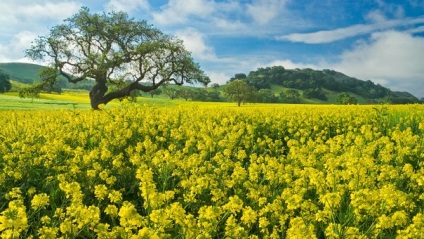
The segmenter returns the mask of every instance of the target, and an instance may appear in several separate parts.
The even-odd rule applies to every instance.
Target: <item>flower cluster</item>
[[[424,107],[420,105],[390,106],[369,106],[249,105],[241,108],[194,105],[174,107],[141,106],[132,104],[97,111],[1,111],[0,152],[0,238],[325,238],[418,238],[424,234]]]

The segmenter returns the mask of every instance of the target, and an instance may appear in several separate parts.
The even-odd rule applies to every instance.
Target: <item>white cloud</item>
[[[177,32],[176,35],[179,39],[183,40],[185,46],[192,54],[194,58],[202,60],[206,60],[211,61],[216,60],[216,56],[213,47],[207,45],[206,40],[206,38],[204,34],[192,28],[188,28],[184,30],[182,30]]]
[[[366,43],[362,42],[352,50],[344,52],[341,56],[341,61],[337,64],[333,65],[332,68],[363,80],[370,80],[381,84],[394,90],[407,91],[414,94],[419,97],[424,96],[424,63],[422,55],[424,51],[424,38],[420,37],[414,37],[410,34],[393,31],[385,31],[387,32],[374,33],[370,42]]]
[[[39,3],[29,4],[24,4],[17,6],[14,10],[14,14],[21,16],[32,21],[40,19],[61,20],[73,14],[82,6],[78,3],[72,2],[56,2],[52,1],[50,2]]]
[[[365,25],[367,24],[359,24],[343,28],[339,28],[334,30],[319,31],[311,33],[295,33],[277,37],[277,40],[308,43],[313,44],[328,43],[356,36],[370,33],[374,32],[378,30],[383,30],[399,26],[406,26],[415,24],[424,23],[424,18],[418,18],[414,19],[391,20]]]
[[[282,66],[287,69],[295,69],[297,68],[302,69],[307,68],[316,69],[320,68],[316,65],[312,64],[298,63],[296,63],[288,59],[283,59],[285,60],[275,60],[264,65],[267,67],[268,65],[269,67],[276,66]]]
[[[43,35],[47,33],[49,28],[56,24],[61,23],[63,19],[69,17],[75,13],[80,9],[81,4],[73,1],[59,2],[48,0],[35,0],[30,2],[22,0],[2,0],[1,7],[4,14],[0,15],[0,61],[20,61],[24,60],[24,50],[30,47],[31,42],[39,35]]]
[[[412,33],[410,34],[415,33],[420,33],[424,32],[424,26],[420,26],[415,28],[409,29],[406,31],[404,32],[408,33]]]
[[[365,17],[365,18],[371,22],[382,22],[386,20],[386,18],[384,14],[379,8],[368,13]]]
[[[128,13],[135,12],[139,10],[148,10],[150,7],[148,0],[111,0],[105,5],[105,9],[108,13],[110,10],[119,11],[123,11]]]
[[[232,31],[241,31],[246,30],[246,25],[240,21],[236,20],[230,20],[222,18],[216,18],[212,21],[214,21],[213,25],[218,28],[220,29]]]
[[[201,18],[206,18],[210,16],[214,12],[215,8],[214,1],[210,0],[170,0],[167,5],[164,6],[160,12],[153,13],[153,17],[156,22],[163,25],[175,24],[180,23],[184,23],[188,21],[189,17],[195,16]]]
[[[24,31],[17,33],[11,40],[11,41],[4,44],[0,44],[0,62],[20,61],[28,61],[30,60],[24,58],[24,53],[27,48],[31,45],[31,42],[38,36],[34,33],[29,31]]]
[[[235,75],[230,75],[225,73],[221,71],[205,71],[205,72],[209,77],[213,83],[217,83],[221,85],[226,83],[229,79]]]
[[[259,23],[261,25],[267,24],[268,23],[274,19],[280,14],[281,14],[287,1],[285,0],[254,0],[252,3],[247,5],[247,11],[249,15],[253,18],[255,22]]]

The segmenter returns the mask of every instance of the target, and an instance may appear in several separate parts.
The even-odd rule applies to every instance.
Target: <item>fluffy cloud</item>
[[[247,11],[249,15],[253,18],[255,22],[260,24],[261,25],[267,24],[268,23],[272,20],[276,18],[281,13],[285,6],[287,1],[283,0],[254,0],[252,3],[247,5]]]
[[[179,23],[185,23],[191,17],[205,18],[210,16],[214,12],[215,6],[214,1],[210,0],[170,0],[167,5],[166,5],[158,12],[153,13],[153,17],[156,22],[162,25],[174,24]]]
[[[37,35],[42,35],[48,32],[48,28],[77,12],[80,8],[82,4],[70,1],[60,2],[45,0],[37,0],[30,2],[22,0],[2,0],[2,12],[7,14],[0,15],[0,61],[24,61],[24,50],[30,47],[31,41],[35,39]]]
[[[422,56],[424,49],[424,38],[420,37],[415,37],[407,33],[392,31],[373,33],[369,42],[362,42],[351,50],[344,52],[340,57],[340,62],[331,67],[335,69],[360,79],[370,80],[396,90],[407,91],[414,94],[419,97],[424,96],[424,62]]]
[[[417,24],[424,23],[424,18],[420,18],[410,19],[404,19],[383,21],[379,21],[375,23],[371,24],[359,24],[343,28],[340,28],[332,30],[319,31],[311,33],[295,33],[277,37],[277,40],[308,43],[311,44],[328,43],[356,36],[370,33],[374,32],[378,30],[382,30],[391,28],[399,26],[405,26]],[[377,16],[373,16],[374,20],[380,20],[381,20],[381,16],[377,18]]]
[[[107,11],[111,10],[129,12],[127,13],[135,12],[139,10],[148,10],[150,7],[148,0],[110,0],[105,6],[105,10]]]
[[[204,34],[192,28],[188,28],[177,32],[176,35],[179,39],[183,40],[186,49],[190,51],[196,59],[202,60],[206,60],[211,61],[216,60],[216,56],[212,47],[208,46],[206,42],[206,38]]]

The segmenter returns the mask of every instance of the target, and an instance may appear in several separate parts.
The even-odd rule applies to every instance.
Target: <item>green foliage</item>
[[[299,91],[293,89],[289,89],[284,92],[284,91],[280,93],[280,98],[281,102],[286,103],[300,103],[301,101],[301,99]]]
[[[31,87],[24,88],[19,91],[19,97],[22,98],[39,98],[39,94],[40,96],[42,86],[39,84],[36,85]]]
[[[258,94],[259,102],[264,103],[277,103],[279,99],[278,98],[270,89],[260,89],[258,92]]]
[[[198,89],[193,89],[192,92],[191,96],[194,101],[213,102],[217,102],[222,101],[220,97],[220,92],[216,90]]]
[[[187,88],[183,88],[179,89],[177,93],[179,95],[177,96],[186,100],[186,101],[191,98],[192,98],[192,90],[191,90]]]
[[[39,65],[35,64],[23,63],[0,63],[0,69],[7,73],[15,82],[30,85],[39,83],[43,80],[40,78],[40,72],[46,67]],[[75,83],[69,83],[64,77],[59,75],[56,83],[55,84],[58,88],[65,89],[63,88],[72,89],[79,89],[90,90],[93,86],[94,81],[87,81]],[[19,91],[21,89],[15,89],[15,91]],[[17,88],[23,88],[22,86]],[[13,87],[11,91],[14,91]],[[55,91],[52,89],[53,93]]]
[[[40,80],[41,78],[41,83],[40,83],[42,91],[46,91],[48,93],[56,92],[57,93],[61,93],[63,84],[58,80],[57,76],[58,76],[57,72],[54,68],[46,67],[45,67],[40,70],[39,75]]]
[[[32,84],[36,81],[39,81],[38,75],[43,66],[35,64],[23,63],[0,63],[0,69],[2,70],[10,76],[10,78],[19,82],[28,84]]]
[[[10,80],[10,79],[9,75],[5,73],[0,70],[0,93],[3,93],[9,91],[12,87]]]
[[[316,98],[314,99],[319,99],[325,101],[328,99],[325,94],[322,90],[321,88],[310,88],[312,89],[307,89],[303,91],[303,97],[309,99]]]
[[[387,96],[384,101],[385,103],[394,104],[407,104],[418,103],[417,98],[414,96],[407,92],[393,92]]]
[[[171,100],[177,99],[179,96],[179,90],[173,87],[165,86],[167,87],[163,87],[163,93],[167,95]]]
[[[336,101],[338,104],[342,104],[346,105],[351,104],[357,104],[358,102],[358,100],[354,97],[347,93],[342,93],[338,95]]]
[[[106,104],[112,100],[129,96],[132,91],[138,90],[148,92],[156,89],[160,86],[171,82],[177,85],[200,82],[206,86],[211,81],[193,60],[190,53],[184,47],[182,41],[166,34],[144,21],[137,21],[129,17],[126,12],[91,13],[88,8],[84,7],[73,16],[67,19],[63,23],[52,28],[47,36],[38,37],[26,52],[27,56],[34,60],[46,60],[54,62],[51,67],[55,69],[70,82],[75,83],[91,79],[96,82],[90,91],[90,101],[93,109],[98,109],[100,104]],[[117,80],[123,82],[132,81],[121,88],[113,91],[108,90],[108,83]]]
[[[327,101],[329,96],[325,94],[325,90],[336,92],[350,92],[367,100],[364,101],[372,102],[376,99],[386,99],[387,102],[400,103],[415,103],[420,101],[412,95],[404,96],[397,95],[400,92],[393,92],[387,88],[369,81],[364,81],[351,77],[347,76],[342,73],[331,70],[324,70],[320,71],[307,68],[305,69],[286,69],[281,66],[272,66],[274,67],[259,68],[255,71],[252,71],[247,75],[243,73],[239,73],[232,77],[229,82],[240,80],[245,81],[248,85],[253,86],[258,89],[270,89],[272,85],[278,85],[287,88],[295,89],[303,91],[303,98],[308,99],[318,99],[323,101]],[[286,102],[287,100],[284,96],[282,101]]]
[[[241,80],[235,80],[230,82],[229,82],[224,89],[225,94],[231,99],[236,101],[238,105],[239,106],[240,106],[242,102],[254,101],[256,90],[256,88],[252,86],[249,86],[245,81]]]
[[[158,88],[158,89],[153,90],[149,92],[149,94],[151,97],[152,99],[154,96],[155,95],[160,95],[162,92],[162,90]]]

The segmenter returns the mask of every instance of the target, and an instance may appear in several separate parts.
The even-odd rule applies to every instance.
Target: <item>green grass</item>
[[[41,109],[46,110],[69,109],[89,109],[90,105],[88,101],[88,95],[86,101],[84,102],[76,100],[72,100],[70,96],[64,95],[57,95],[61,97],[52,97],[44,96],[47,94],[42,94],[40,98],[20,98],[16,92],[11,92],[13,93],[0,94],[0,110],[37,110]],[[79,99],[77,96],[75,99]]]
[[[11,92],[0,94],[0,110],[46,110],[69,109],[86,110],[91,108],[90,106],[88,92],[83,92],[67,91],[61,94],[50,94],[42,93],[39,98],[21,98],[18,96],[18,92]],[[137,98],[137,103],[143,105],[150,107],[156,107],[160,108],[164,107],[168,107],[191,106],[196,107],[200,104],[204,107],[237,107],[237,104],[233,102],[200,102],[188,100],[188,101],[181,99],[170,100],[169,97],[164,96],[160,97],[156,96],[152,98],[146,95]],[[114,107],[122,103],[118,100],[114,100],[107,104],[106,108]],[[247,108],[259,104],[255,103],[248,103],[241,106]],[[268,104],[272,107],[275,107],[275,104]],[[260,104],[265,106],[266,104]]]
[[[11,90],[10,91],[14,92],[18,92],[24,88],[26,88],[30,86],[29,84],[22,83],[14,80],[10,80],[10,82],[12,86]]]

